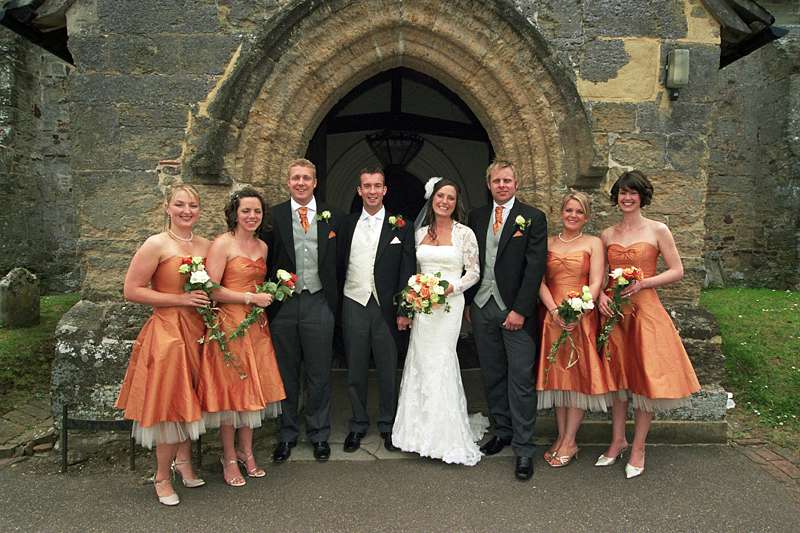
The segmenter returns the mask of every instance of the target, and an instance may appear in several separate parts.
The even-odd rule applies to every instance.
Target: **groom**
[[[370,353],[374,356],[379,392],[379,411],[377,425],[387,451],[397,451],[392,442],[392,428],[397,407],[397,362],[401,331],[408,329],[411,320],[397,315],[394,297],[405,285],[416,269],[413,226],[401,216],[389,216],[382,202],[387,191],[383,170],[378,169],[365,169],[360,172],[357,192],[363,203],[363,211],[349,215],[342,223],[338,240],[340,249],[338,270],[343,294],[342,311],[342,323],[348,367],[348,389],[352,410],[349,431],[344,443],[344,452],[352,453],[358,449],[369,425],[367,410],[367,388]]]
[[[272,336],[279,368],[286,394],[281,406],[279,442],[273,454],[273,461],[280,464],[288,459],[299,435],[298,402],[302,365],[307,382],[307,400],[305,404],[306,433],[313,446],[315,460],[323,462],[329,459],[332,344],[338,296],[338,286],[336,274],[337,228],[337,214],[316,201],[314,193],[317,183],[315,165],[307,159],[296,159],[289,164],[287,182],[291,200],[274,206],[272,210],[272,228],[269,250],[270,279],[274,279],[276,269],[283,269],[297,274],[295,294],[283,303],[275,302],[268,308]]]
[[[493,199],[493,204],[471,211],[468,223],[478,239],[482,279],[466,293],[466,302],[471,304],[468,315],[471,322],[495,434],[481,449],[485,455],[494,455],[510,443],[516,455],[515,476],[521,480],[531,479],[533,472],[533,437],[537,406],[535,365],[538,355],[538,334],[536,320],[539,286],[546,267],[547,241],[546,218],[541,211],[514,198],[519,185],[512,162],[496,160],[486,170],[487,184]]]

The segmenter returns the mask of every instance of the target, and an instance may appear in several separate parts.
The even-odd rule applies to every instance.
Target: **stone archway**
[[[435,2],[420,0],[326,0],[321,2],[295,1],[261,31],[258,37],[240,46],[216,89],[196,107],[191,117],[183,155],[183,180],[204,183],[245,182],[265,188],[271,202],[284,199],[283,178],[286,161],[305,153],[309,141],[323,117],[340,98],[369,77],[390,68],[406,66],[438,79],[467,103],[485,127],[498,156],[514,160],[523,183],[522,196],[540,205],[551,205],[565,186],[590,182],[604,171],[593,166],[595,153],[588,119],[568,69],[561,66],[538,31],[516,10],[510,0]]]

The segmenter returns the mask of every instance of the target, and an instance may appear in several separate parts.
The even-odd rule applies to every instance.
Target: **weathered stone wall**
[[[789,34],[721,70],[719,87],[711,117],[716,130],[709,140],[711,155],[709,167],[708,198],[705,221],[707,283],[712,286],[741,285],[780,288],[800,288],[800,26],[788,26]]]
[[[0,28],[0,165],[0,275],[20,265],[40,276],[44,290],[51,291],[77,290],[80,281],[77,250],[78,228],[69,160],[70,148],[69,116],[66,101],[66,81],[70,68],[66,63],[15,35],[4,27]]]

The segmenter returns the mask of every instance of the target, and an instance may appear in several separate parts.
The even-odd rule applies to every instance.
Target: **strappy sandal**
[[[256,465],[254,457],[252,453],[246,454],[240,450],[236,450],[237,459],[238,461],[246,471],[248,476],[252,478],[261,478],[266,476],[265,470],[261,469]],[[255,466],[251,469],[248,468],[247,463],[252,459]]]
[[[177,506],[180,502],[179,496],[174,492],[171,494],[164,496],[158,495],[158,486],[166,482],[167,483],[170,481],[169,478],[161,480],[157,480],[156,481],[154,477],[153,481],[156,492],[157,497],[160,503],[167,506]]]
[[[234,464],[235,465],[237,464],[237,460],[226,460],[223,458],[219,458],[223,468],[223,478],[226,484],[233,487],[240,487],[246,485],[246,481],[240,474],[230,479],[227,478],[225,474],[225,469],[226,465]]]

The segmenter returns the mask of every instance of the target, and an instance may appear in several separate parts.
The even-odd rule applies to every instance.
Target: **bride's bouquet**
[[[612,280],[610,286],[606,290],[606,294],[613,300],[608,304],[613,313],[604,323],[599,334],[598,333],[596,344],[598,352],[602,354],[603,349],[607,343],[611,332],[613,328],[623,317],[622,311],[623,301],[622,292],[631,283],[637,281],[642,280],[644,276],[642,271],[638,267],[632,266],[622,268],[615,268],[609,275]],[[610,360],[611,354],[607,352],[605,357]]]
[[[398,294],[396,298],[400,314],[409,318],[413,317],[417,313],[431,314],[433,309],[443,306],[446,313],[450,311],[450,305],[446,302],[445,291],[449,286],[449,282],[441,278],[441,271],[434,274],[416,274],[410,277],[406,287]]]
[[[276,273],[276,281],[268,281],[260,285],[256,285],[255,292],[272,294],[275,300],[280,301],[287,299],[293,295],[298,277],[295,273],[291,273],[282,269],[278,269]],[[238,337],[243,336],[245,331],[253,324],[264,311],[264,307],[254,306],[230,336],[230,340],[234,340]]]

